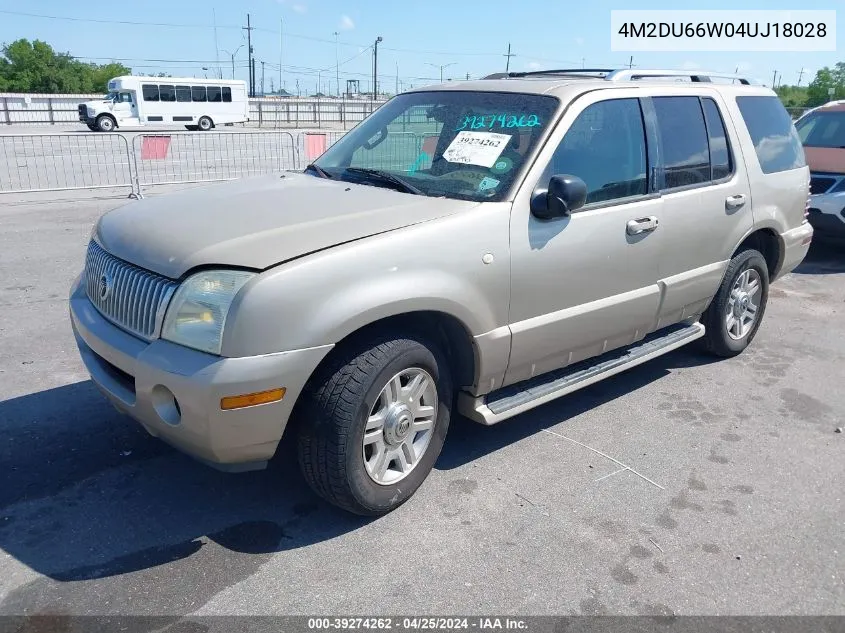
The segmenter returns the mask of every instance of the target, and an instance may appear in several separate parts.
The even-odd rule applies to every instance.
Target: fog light
[[[284,397],[286,390],[284,387],[265,391],[222,398],[220,404],[221,409],[228,410],[247,407],[279,401]]]
[[[152,405],[162,421],[172,426],[178,425],[181,421],[181,409],[173,393],[166,387],[162,385],[156,385],[152,391]]]

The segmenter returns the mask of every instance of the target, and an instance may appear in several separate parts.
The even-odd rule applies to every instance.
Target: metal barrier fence
[[[42,191],[97,189],[121,187],[134,188],[132,162],[127,139],[120,135],[54,134],[0,136],[0,193],[12,192],[23,193]]]
[[[210,182],[278,172],[287,169],[301,169],[314,160],[343,136],[344,132],[304,131],[295,135],[286,131],[217,131],[210,133],[181,132],[136,134],[130,141],[121,134],[86,134],[0,135],[0,194],[114,188],[128,188],[131,196],[142,196],[146,188],[157,185]],[[398,131],[370,149],[360,148],[353,155],[351,164],[362,167],[374,167],[408,171],[428,168],[433,150],[426,145],[436,139],[437,135]]]
[[[232,179],[275,172],[285,169],[294,169],[299,166],[298,145],[290,132],[275,131],[271,132],[218,132],[210,134],[183,132],[163,134],[140,134],[135,136],[132,143],[136,193],[141,194],[144,187],[152,185],[207,182]]]

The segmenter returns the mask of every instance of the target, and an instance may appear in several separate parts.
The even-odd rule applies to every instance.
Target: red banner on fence
[[[307,159],[309,162],[318,157],[326,151],[327,139],[325,134],[321,134],[305,133],[305,150]]]
[[[168,152],[171,136],[144,136],[142,140],[141,155],[141,160],[161,160],[166,158]]]

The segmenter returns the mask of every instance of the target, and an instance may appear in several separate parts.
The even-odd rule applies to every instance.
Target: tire
[[[767,303],[769,287],[768,266],[762,254],[750,248],[738,254],[730,261],[718,291],[701,319],[707,331],[701,341],[705,350],[720,357],[732,357],[738,355],[751,343],[761,324]],[[749,309],[756,306],[753,312],[753,320],[746,322],[749,317]],[[750,302],[750,308],[743,308],[746,298]],[[746,287],[741,289],[744,280],[746,280]],[[733,320],[728,315],[730,309]],[[755,285],[755,280],[757,288],[752,294]]]
[[[92,131],[97,131],[98,129],[96,125],[94,124],[86,124],[89,130]]]
[[[189,131],[196,131],[198,130],[198,126],[194,125],[186,125],[185,128]]]
[[[442,448],[448,430],[453,394],[449,369],[438,348],[416,336],[398,336],[373,339],[341,351],[312,377],[303,393],[298,414],[300,424],[297,448],[301,471],[311,488],[328,502],[356,514],[374,516],[392,511],[412,496],[430,472]],[[414,383],[423,395],[416,401],[417,407],[400,398],[389,405],[397,379],[404,393]],[[434,393],[422,388],[427,375]],[[417,451],[412,462],[408,459],[408,450]],[[363,436],[369,424],[367,447]],[[428,430],[415,430],[430,422]],[[384,420],[379,428],[378,419]]]
[[[108,115],[100,115],[96,120],[96,129],[102,132],[113,132],[117,127],[116,121],[112,117]]]
[[[198,126],[197,126],[200,131],[209,131],[215,126],[210,118],[206,116],[202,116],[198,121]]]

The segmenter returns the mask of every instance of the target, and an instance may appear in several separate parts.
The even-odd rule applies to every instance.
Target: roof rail
[[[610,81],[631,81],[646,78],[679,77],[684,77],[689,79],[693,82],[711,82],[711,78],[722,78],[735,80],[744,85],[750,85],[751,81],[747,78],[739,75],[725,73],[702,71],[665,70],[657,69],[632,69],[621,69],[610,72],[605,78]]]
[[[515,78],[543,76],[551,75],[556,76],[566,76],[596,78],[603,78],[608,74],[614,72],[614,69],[594,68],[573,68],[571,69],[553,69],[532,71],[499,73],[494,73],[483,78],[484,79],[492,79]]]
[[[518,72],[494,73],[482,78],[485,79],[499,79],[548,76],[565,77],[599,78],[611,81],[631,81],[649,78],[658,78],[681,77],[686,78],[693,82],[711,82],[712,78],[730,79],[745,85],[751,85],[751,80],[740,75],[716,72],[657,69],[633,69],[629,68],[619,69],[593,68],[568,68]]]

